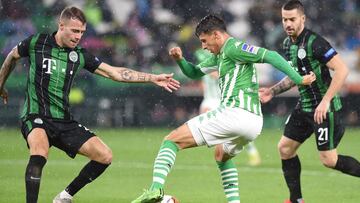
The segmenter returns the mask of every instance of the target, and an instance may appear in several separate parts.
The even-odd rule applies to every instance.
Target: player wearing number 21
[[[278,144],[278,148],[282,161],[282,168],[284,176],[290,192],[290,199],[285,202],[297,203],[303,202],[300,183],[300,176],[301,168],[300,161],[296,152],[302,143],[314,133],[316,137],[316,142],[321,161],[326,167],[334,169],[353,176],[360,177],[360,163],[352,157],[348,156],[338,155],[336,149],[345,131],[342,121],[341,111],[342,105],[338,92],[343,84],[348,73],[348,69],[339,55],[331,45],[324,38],[304,27],[305,19],[304,8],[300,1],[292,0],[284,4],[282,8],[282,19],[283,27],[288,36],[284,41],[283,47],[287,58],[300,75],[304,75],[310,72],[315,72],[317,80],[309,86],[298,86],[300,94],[300,99],[297,105],[285,123],[285,128],[284,133]],[[260,100],[265,104],[275,96],[289,89],[296,85],[287,77],[271,88],[259,88]],[[330,70],[335,71],[332,78],[330,74]]]

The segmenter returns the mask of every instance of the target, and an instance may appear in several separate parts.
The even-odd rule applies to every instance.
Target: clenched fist
[[[175,60],[179,60],[182,59],[182,51],[180,47],[173,47],[175,48],[171,48],[169,51],[169,55]]]

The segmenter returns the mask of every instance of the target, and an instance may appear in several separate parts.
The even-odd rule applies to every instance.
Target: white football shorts
[[[216,99],[204,99],[201,104],[200,107],[200,109],[208,109],[212,110],[217,108],[220,104],[220,99],[218,98],[214,98]]]
[[[240,108],[234,108],[219,106],[218,108],[195,117],[188,121],[187,124],[198,146],[205,145],[209,147],[220,144],[223,144],[223,148],[226,153],[232,156],[234,156],[242,151],[243,147],[248,143],[254,140],[261,132],[263,124],[263,117]]]

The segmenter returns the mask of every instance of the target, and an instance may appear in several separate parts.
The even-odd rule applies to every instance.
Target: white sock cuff
[[[60,198],[63,199],[71,199],[74,197],[70,195],[67,191],[63,190],[60,194]]]

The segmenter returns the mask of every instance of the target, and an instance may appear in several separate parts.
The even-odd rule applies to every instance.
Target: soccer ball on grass
[[[160,202],[157,203],[180,203],[178,199],[177,200],[174,196],[168,195],[164,195],[163,200]]]

